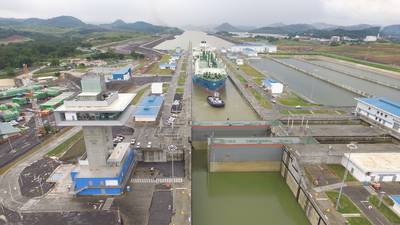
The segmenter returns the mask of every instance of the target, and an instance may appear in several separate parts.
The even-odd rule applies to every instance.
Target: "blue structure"
[[[358,101],[356,109],[356,113],[367,118],[372,121],[383,125],[394,130],[395,131],[400,133],[400,103],[395,102],[385,98],[357,98],[356,100]]]
[[[195,84],[211,92],[217,91],[225,87],[225,84],[227,77],[225,76],[218,80],[211,80],[204,78],[204,76],[199,75],[195,74],[192,78],[194,84]]]
[[[132,70],[131,67],[127,66],[127,67],[122,68],[116,71],[112,72],[112,79],[115,80],[128,80],[130,79],[132,74]]]
[[[133,150],[129,149],[126,153],[126,157],[123,161],[122,165],[114,165],[114,167],[109,169],[107,168],[108,171],[103,171],[105,176],[97,176],[101,174],[101,172],[96,171],[97,177],[92,175],[90,172],[86,171],[83,173],[76,169],[71,172],[71,177],[73,182],[76,195],[119,195],[123,194],[129,175],[136,163]]]
[[[164,101],[164,97],[162,96],[155,95],[145,96],[144,98],[139,104],[133,114],[136,122],[153,122],[157,121]]]

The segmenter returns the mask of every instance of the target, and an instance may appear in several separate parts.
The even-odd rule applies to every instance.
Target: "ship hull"
[[[220,80],[212,81],[204,79],[201,76],[197,75],[193,75],[192,79],[194,84],[210,92],[214,92],[224,88],[225,87],[226,77]]]

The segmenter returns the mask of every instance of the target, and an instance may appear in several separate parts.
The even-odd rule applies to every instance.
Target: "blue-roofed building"
[[[389,100],[381,97],[382,98],[357,98],[356,100],[358,101],[356,109],[356,113],[361,116],[369,120],[382,125],[391,129],[399,133],[400,133],[400,103]]]
[[[128,66],[123,68],[122,68],[116,71],[112,72],[112,79],[115,80],[128,80],[130,79],[132,74],[132,70],[130,66]]]
[[[390,195],[389,197],[393,202],[394,203],[393,208],[392,208],[394,212],[396,212],[399,216],[400,214],[400,195]]]
[[[263,86],[274,95],[278,95],[282,93],[283,91],[283,84],[275,80],[271,79],[265,79],[263,82]]]
[[[156,122],[159,118],[162,106],[163,106],[164,98],[163,96],[155,95],[151,95],[143,98],[136,108],[133,114],[134,116],[134,120],[137,122]]]

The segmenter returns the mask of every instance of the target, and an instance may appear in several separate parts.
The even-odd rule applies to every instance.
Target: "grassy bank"
[[[146,91],[150,89],[150,86],[148,86],[144,88],[137,92],[136,95],[132,101],[132,105],[134,105],[138,104],[138,103]]]
[[[345,194],[344,194],[343,193],[340,199],[340,205],[338,209],[338,212],[345,214],[355,214],[360,213],[359,209],[356,206]],[[328,191],[326,193],[329,199],[336,205],[337,197],[338,199],[339,193],[336,191]]]
[[[336,164],[328,164],[328,169],[338,177],[341,179],[343,179],[344,174],[346,170],[342,165]],[[353,174],[348,173],[347,176],[346,181],[350,182],[352,181],[356,181],[358,180],[351,175]]]
[[[251,66],[247,64],[243,64],[245,65],[240,65],[241,70],[249,76],[252,77],[252,78],[257,85],[261,85],[263,80],[265,79],[265,76],[260,72]]]
[[[318,104],[314,104],[307,101],[297,95],[293,93],[289,93],[285,95],[279,98],[278,97],[278,102],[283,105],[290,106],[314,106]]]
[[[258,92],[255,89],[251,88],[250,87],[250,91],[252,94],[256,99],[262,107],[269,109],[272,108],[272,107],[269,101],[265,98]]]
[[[83,138],[83,131],[80,131],[68,139],[64,142],[59,145],[47,153],[46,156],[54,156],[58,157],[60,156],[73,145],[82,138]]]
[[[387,205],[383,203],[379,206],[379,200],[377,196],[373,195],[368,199],[371,204],[373,204],[386,218],[387,219],[392,223],[396,224],[400,224],[400,217],[390,209]]]

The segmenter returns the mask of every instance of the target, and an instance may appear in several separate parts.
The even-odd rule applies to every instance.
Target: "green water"
[[[279,173],[273,172],[269,173],[261,172],[233,173],[207,173],[207,159],[205,150],[192,150],[192,217],[193,225],[295,225],[309,225],[309,223],[300,207],[296,202],[294,197],[287,186],[284,182]]]
[[[228,119],[232,121],[246,121],[259,120],[258,116],[250,107],[244,98],[240,94],[239,92],[228,78],[224,90],[220,92],[221,97],[225,102],[225,108],[215,108],[210,106],[207,102],[207,97],[211,94],[206,92],[198,86],[193,85],[192,94],[192,113],[193,111],[192,119],[196,121],[223,121]]]

